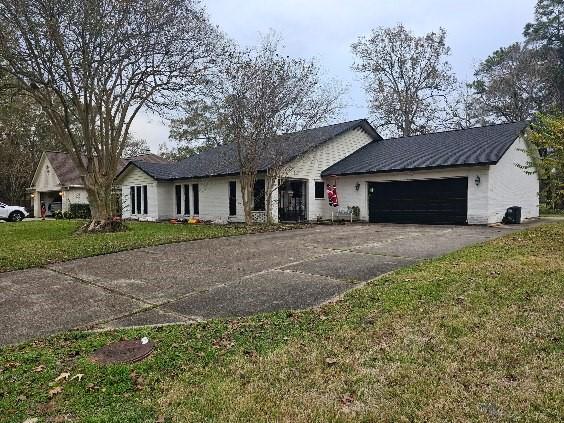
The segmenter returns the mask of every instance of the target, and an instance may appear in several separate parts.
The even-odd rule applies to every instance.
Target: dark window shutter
[[[136,187],[132,186],[130,188],[130,198],[131,214],[135,214],[135,188]]]
[[[142,188],[141,186],[137,186],[136,189],[136,206],[137,214],[141,214],[142,210],[141,208],[142,204]]]
[[[148,190],[147,185],[144,185],[143,188],[143,212],[144,214],[148,214],[148,197],[147,199]]]
[[[185,186],[184,184],[184,214],[186,215],[190,215],[190,187],[187,183]]]
[[[194,215],[199,215],[199,188],[198,184],[194,184],[192,185],[193,197],[193,211]]]
[[[182,186],[180,185],[176,185],[175,188],[176,209],[176,214],[180,215],[182,212],[182,207],[181,196]]]
[[[229,184],[229,215],[231,216],[235,216],[236,214],[236,186],[236,182],[234,181],[230,181]]]

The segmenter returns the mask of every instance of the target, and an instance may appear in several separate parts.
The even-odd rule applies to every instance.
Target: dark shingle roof
[[[83,183],[79,172],[74,163],[68,154],[63,152],[45,152],[46,155],[53,169],[59,180],[60,184],[64,186],[77,185],[82,185]]]
[[[62,186],[83,185],[80,173],[68,153],[48,151],[45,153],[55,172]],[[151,153],[147,153],[132,157],[121,159],[118,169],[118,174],[126,167],[129,162],[133,161],[147,163],[158,163],[162,164],[171,162],[157,155]],[[86,162],[86,158],[83,157],[83,161]]]
[[[498,162],[506,151],[526,127],[526,121],[496,125],[407,137],[388,139],[370,143],[322,172],[322,176],[389,172],[431,168],[494,164]]]
[[[133,164],[155,179],[164,180],[184,179],[237,174],[240,169],[236,157],[235,146],[231,144],[217,147],[189,157],[177,163],[169,164],[158,164],[133,161]],[[381,138],[365,119],[351,121],[292,133],[279,135],[279,142],[274,143],[275,151],[270,151],[271,155],[276,157],[278,162],[286,163],[320,145],[350,130],[361,128],[365,131],[375,140]],[[260,167],[259,171],[265,171],[273,163],[266,158]]]

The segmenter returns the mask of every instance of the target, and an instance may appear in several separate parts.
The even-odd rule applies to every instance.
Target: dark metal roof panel
[[[483,164],[494,164],[498,162],[506,151],[527,126],[527,122],[517,122],[460,130],[448,131],[408,137],[388,139],[371,143],[323,171],[322,176],[389,172],[431,168],[439,168]]]

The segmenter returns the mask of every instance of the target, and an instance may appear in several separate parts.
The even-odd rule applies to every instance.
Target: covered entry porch
[[[303,179],[285,179],[280,182],[278,190],[278,220],[281,222],[302,222],[307,220],[307,181]]]

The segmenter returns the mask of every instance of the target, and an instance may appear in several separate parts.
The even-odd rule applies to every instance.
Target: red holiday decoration
[[[327,184],[327,194],[329,202],[329,205],[333,207],[338,207],[338,198],[337,194],[336,185]]]

